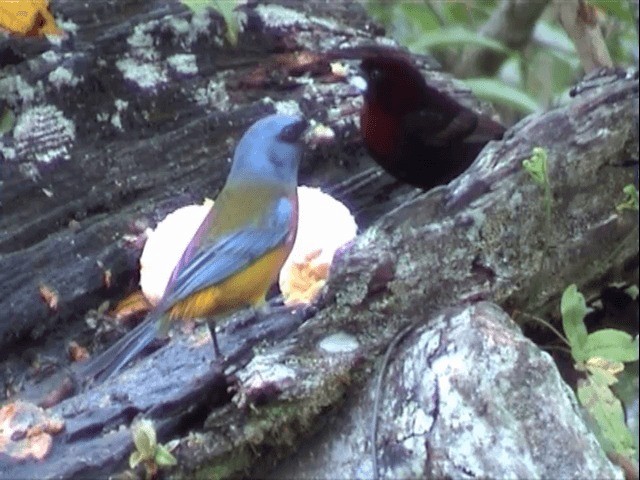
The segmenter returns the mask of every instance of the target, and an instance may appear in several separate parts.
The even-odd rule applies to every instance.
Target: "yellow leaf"
[[[0,28],[4,29],[12,33],[23,36],[42,36],[47,34],[58,35],[64,33],[57,26],[53,16],[49,9],[49,0],[19,0],[17,1],[6,1],[0,2]]]
[[[603,358],[597,357],[592,357],[586,361],[587,367],[596,367],[606,371],[612,375],[616,375],[624,370],[624,364],[621,362],[607,360]]]

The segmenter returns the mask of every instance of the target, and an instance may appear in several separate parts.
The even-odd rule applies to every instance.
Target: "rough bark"
[[[277,466],[268,478],[285,479],[333,478],[332,472],[340,471],[342,478],[374,478],[374,463],[381,478],[622,478],[621,472],[610,464],[592,433],[586,428],[574,395],[561,378],[550,357],[522,335],[521,331],[500,308],[484,301],[470,306],[448,309],[404,336],[399,343],[380,389],[376,389],[377,377],[367,380],[361,389],[349,393],[341,410],[331,418],[321,433],[303,444],[294,455]],[[377,409],[379,413],[378,427],[371,424]],[[375,460],[372,450],[375,436]]]
[[[221,44],[222,21],[216,14],[194,19],[181,5],[163,2],[103,2],[99,8],[72,1],[54,4],[54,11],[78,27],[59,47],[42,41],[2,40],[0,52],[13,51],[14,64],[0,83],[18,120],[11,136],[2,138],[3,168],[0,275],[0,347],[20,353],[26,343],[39,355],[58,351],[84,327],[85,316],[105,299],[114,300],[134,286],[139,243],[126,238],[173,207],[216,194],[225,176],[230,144],[252,120],[276,109],[293,108],[334,128],[337,142],[312,152],[302,170],[302,182],[326,186],[355,207],[361,227],[371,226],[336,260],[328,287],[316,313],[280,314],[250,321],[241,316],[223,326],[220,343],[238,380],[230,403],[219,370],[210,368],[210,345],[197,336],[171,342],[112,381],[58,404],[49,411],[65,419],[66,433],[55,438],[56,449],[44,463],[13,465],[2,475],[47,477],[103,474],[117,470],[132,446],[128,424],[139,413],[156,420],[161,439],[179,438],[177,476],[232,474],[275,462],[323,424],[370,375],[371,365],[397,332],[413,323],[424,323],[441,308],[489,298],[507,310],[553,311],[561,290],[574,281],[590,296],[607,280],[637,277],[638,228],[635,213],[615,212],[624,185],[633,182],[634,171],[621,165],[637,156],[638,77],[621,71],[585,83],[569,106],[523,120],[500,142],[492,143],[469,171],[446,187],[419,195],[376,174],[363,175],[372,180],[357,188],[353,175],[370,167],[359,145],[354,124],[359,98],[347,82],[327,83],[322,68],[313,78],[292,76],[292,58],[273,57],[299,47],[319,51],[376,35],[360,11],[346,4],[298,3],[286,11],[276,6],[245,7],[246,23],[236,50]],[[540,190],[520,167],[535,146],[548,150],[553,203],[551,219],[545,216]],[[356,348],[337,354],[322,342],[341,332],[353,337]],[[58,292],[58,310],[53,313],[37,296],[40,282]],[[195,55],[196,69],[175,66],[185,53]],[[457,87],[435,72],[428,74],[432,81],[453,91]],[[72,84],[57,84],[61,67],[72,71]],[[5,364],[24,370],[24,355]],[[138,63],[149,76],[132,77]],[[105,285],[105,269],[114,281]],[[270,343],[253,352],[264,339]]]

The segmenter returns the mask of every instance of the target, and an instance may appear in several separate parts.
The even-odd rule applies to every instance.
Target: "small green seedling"
[[[631,285],[625,289],[625,293],[630,296],[632,300],[636,301],[640,292],[640,291],[637,285]]]
[[[573,357],[576,363],[576,370],[585,372],[585,378],[578,380],[577,397],[597,426],[594,431],[604,449],[632,458],[635,454],[635,445],[633,437],[625,422],[623,407],[620,401],[612,392],[611,387],[618,382],[617,375],[623,371],[625,362],[633,362],[638,360],[638,336],[633,337],[625,332],[615,329],[602,329],[589,334],[584,323],[584,318],[588,312],[584,297],[577,289],[576,285],[571,285],[564,291],[561,302],[561,309],[563,328]]]
[[[548,170],[548,156],[546,150],[540,147],[536,147],[532,149],[532,154],[529,159],[525,159],[522,163],[524,169],[526,170],[537,185],[543,188],[544,194],[543,200],[547,219],[550,223],[551,217],[552,198]]]
[[[136,451],[132,452],[129,458],[129,465],[133,470],[140,463],[144,464],[147,478],[154,478],[159,468],[173,466],[177,464],[177,460],[170,452],[167,447],[157,443],[156,434],[153,424],[150,420],[143,419],[132,426],[132,436],[136,447]]]
[[[628,184],[623,188],[624,198],[622,202],[616,206],[616,210],[620,213],[625,210],[638,211],[639,209],[639,193],[637,188],[632,184]]]
[[[5,108],[3,112],[0,112],[0,135],[10,132],[13,128],[15,124],[15,115],[11,109]]]

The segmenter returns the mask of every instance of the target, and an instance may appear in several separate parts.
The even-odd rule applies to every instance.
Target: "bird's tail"
[[[151,313],[146,319],[96,358],[91,360],[85,365],[81,366],[79,372],[79,376],[82,381],[91,381],[100,383],[119,371],[132,359],[137,355],[158,336],[160,329],[160,322],[161,318],[155,313]]]

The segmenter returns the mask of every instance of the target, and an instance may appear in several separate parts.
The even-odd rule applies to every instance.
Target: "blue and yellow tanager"
[[[97,358],[89,362],[80,372],[82,378],[102,380],[117,372],[157,337],[166,336],[173,320],[216,316],[245,306],[257,306],[264,302],[266,293],[275,280],[293,245],[297,230],[297,175],[303,148],[300,138],[308,123],[299,117],[275,114],[255,122],[242,137],[236,149],[228,178],[212,209],[198,229],[174,270],[162,299],[144,321]],[[218,355],[217,342],[213,331],[214,346]]]

